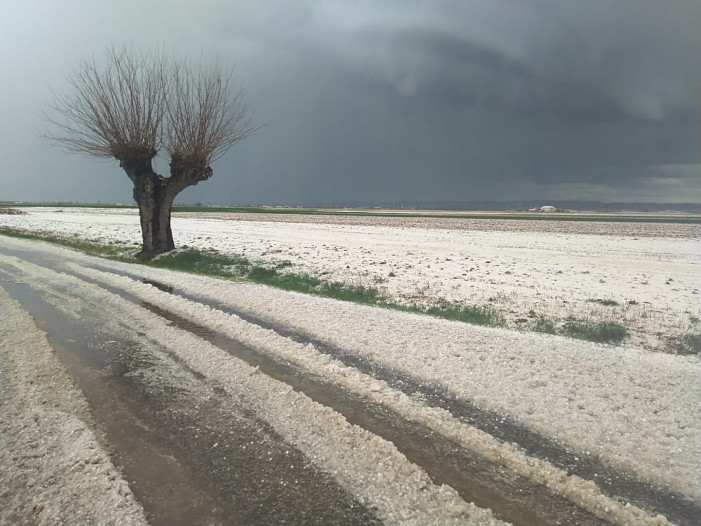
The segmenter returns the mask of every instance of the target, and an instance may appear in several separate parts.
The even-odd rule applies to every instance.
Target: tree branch
[[[228,151],[231,146],[258,131],[260,127],[253,125],[243,102],[244,92],[233,85],[234,73],[233,69],[226,70],[217,62],[210,66],[194,70],[186,60],[172,62],[166,112],[167,118],[167,137],[166,148],[172,158],[171,173],[175,175],[179,170],[191,169],[192,185],[211,177],[212,171],[209,165]]]
[[[98,66],[94,58],[86,60],[79,64],[69,78],[72,94],[54,94],[54,101],[43,114],[43,118],[50,124],[50,129],[44,135],[50,142],[70,152],[106,158],[153,157],[161,147],[167,88],[166,63],[165,57],[159,54],[140,54],[128,49],[117,50],[109,48],[104,66]]]

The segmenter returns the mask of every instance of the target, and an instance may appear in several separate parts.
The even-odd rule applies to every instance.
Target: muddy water
[[[144,352],[139,341],[109,340],[85,319],[78,323],[45,301],[42,293],[4,277],[0,284],[30,312],[49,335],[51,343],[89,401],[93,415],[102,428],[115,462],[124,474],[152,524],[157,525],[339,524],[360,525],[381,523],[373,514],[339,487],[331,477],[311,466],[302,454],[284,442],[266,423],[227,402],[223,394],[210,388],[199,389],[198,382],[189,371],[178,370],[178,382],[155,382],[139,372],[162,364]],[[182,387],[195,384],[194,392]]]
[[[89,402],[93,414],[102,427],[103,442],[124,474],[145,510],[149,519],[155,524],[187,525],[197,523],[197,517],[202,517],[203,523],[222,524],[225,517],[217,512],[222,506],[195,484],[193,475],[167,449],[157,442],[157,438],[136,417],[128,404],[121,400],[110,384],[108,370],[109,365],[106,353],[95,352],[96,339],[60,314],[57,310],[44,301],[41,294],[20,283],[14,283],[11,278],[0,272],[1,285],[32,314],[40,328],[48,333],[51,344],[70,373],[76,380]],[[112,364],[116,370],[120,368],[118,364]]]

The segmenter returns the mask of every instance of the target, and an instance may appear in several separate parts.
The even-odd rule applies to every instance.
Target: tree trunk
[[[212,169],[201,162],[195,163],[185,163],[180,157],[173,157],[171,164],[171,176],[167,178],[162,177],[154,172],[152,166],[155,151],[144,154],[120,158],[120,165],[134,184],[133,197],[139,207],[140,220],[142,233],[142,249],[139,256],[149,257],[175,249],[171,226],[171,211],[175,197],[186,188],[211,177],[213,173]]]
[[[175,248],[171,227],[171,211],[174,199],[177,193],[174,189],[167,184],[167,180],[152,172],[144,174],[137,178],[134,188],[134,198],[139,207],[142,236],[142,247],[141,256],[151,256],[166,252]]]

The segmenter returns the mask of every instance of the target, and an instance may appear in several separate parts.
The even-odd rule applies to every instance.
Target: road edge
[[[0,398],[2,409],[0,416],[0,488],[0,524],[90,524],[147,526],[147,522],[142,507],[98,440],[88,403],[32,317],[0,285]]]

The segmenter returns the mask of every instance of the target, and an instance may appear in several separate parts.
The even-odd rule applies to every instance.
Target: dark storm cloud
[[[392,58],[391,70],[370,72],[369,80],[382,83],[390,91],[383,96],[392,98],[396,95],[412,98],[414,103],[429,106],[429,110],[433,110],[432,106],[445,106],[452,111],[459,111],[468,107],[481,106],[487,108],[502,107],[510,103],[515,106],[527,103],[534,95],[538,88],[536,80],[524,65],[497,50],[478,43],[433,29],[409,28],[383,33],[377,28],[369,28],[354,35],[370,45],[385,48],[385,53]]]
[[[351,38],[369,47],[380,49],[387,60],[374,71],[367,71],[367,62],[359,61],[357,73],[371,74],[373,79],[385,81],[386,87],[407,96],[413,96],[417,105],[446,105],[455,112],[470,107],[526,112],[565,120],[614,122],[628,119],[658,121],[683,111],[699,112],[699,98],[694,95],[701,86],[697,67],[692,63],[701,44],[697,31],[674,25],[680,17],[659,18],[660,10],[656,9],[647,17],[623,18],[615,28],[615,35],[594,27],[583,36],[582,29],[556,25],[561,19],[551,13],[531,29],[539,34],[537,41],[520,41],[518,56],[488,42],[481,42],[467,32],[459,34],[437,24],[432,27],[413,25],[388,30],[380,26],[361,28]],[[666,23],[668,31],[647,32],[661,23]],[[507,40],[511,29],[506,22],[502,29]],[[576,12],[576,6],[566,6],[571,11]],[[674,33],[681,30],[675,43]],[[555,25],[545,25],[545,19]]]
[[[377,24],[358,28],[344,38],[363,47],[348,54],[346,82],[375,97],[401,125],[393,131],[412,143],[442,171],[444,180],[459,189],[463,181],[477,182],[497,176],[504,179],[528,178],[536,182],[588,181],[629,184],[656,165],[671,163],[699,164],[699,99],[695,94],[701,92],[697,57],[701,42],[691,20],[700,12],[697,5],[644,5],[637,11],[613,5],[610,14],[604,4],[596,10],[569,5],[546,11],[525,23],[516,19],[498,19],[502,41],[488,40],[446,23],[449,18],[461,18],[469,25],[471,5],[433,20],[416,20],[394,28]]]
[[[256,120],[268,123],[259,135],[240,143],[215,165],[215,179],[187,191],[182,199],[193,202],[283,203],[348,201],[449,200],[537,198],[577,191],[584,197],[672,200],[689,199],[701,180],[701,62],[701,33],[697,28],[701,13],[700,2],[238,2],[234,3],[72,2],[68,8],[52,3],[3,2],[2,170],[29,173],[28,180],[2,180],[3,187],[27,195],[41,187],[53,196],[72,186],[95,199],[129,200],[129,188],[117,167],[59,156],[26,131],[47,98],[46,83],[61,86],[64,73],[82,57],[122,43],[149,48],[160,46],[179,53],[234,60]],[[89,183],[95,173],[109,174],[109,183],[98,187]],[[46,172],[64,172],[64,178],[48,179]]]

